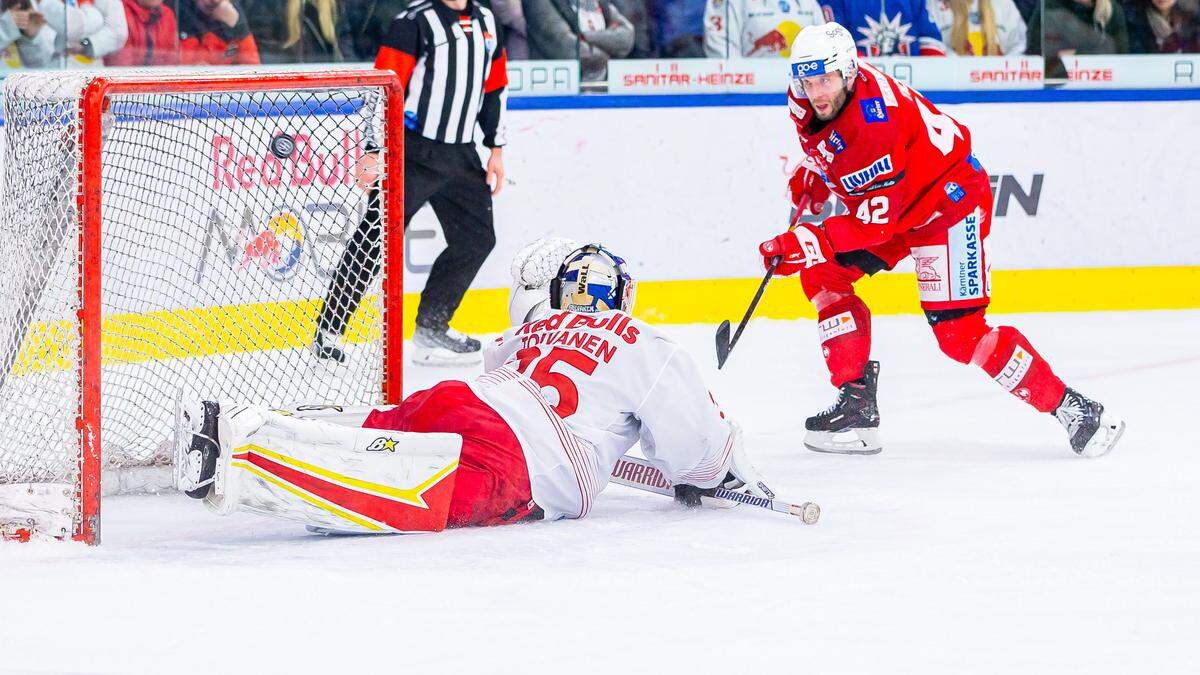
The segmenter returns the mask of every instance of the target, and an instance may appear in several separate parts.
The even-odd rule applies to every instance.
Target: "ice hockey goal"
[[[11,539],[47,536],[99,542],[101,488],[111,492],[123,470],[169,463],[175,399],[182,396],[253,401],[279,405],[299,402],[382,403],[400,399],[402,265],[385,263],[402,259],[402,129],[398,123],[403,98],[394,74],[369,70],[322,72],[65,72],[10,75],[4,83],[3,193],[0,208],[0,536]],[[310,347],[325,290],[350,237],[368,210],[380,212],[380,270],[344,333],[348,362],[335,367],[315,358]],[[384,171],[374,187],[357,182],[355,168],[362,155],[381,149]]]

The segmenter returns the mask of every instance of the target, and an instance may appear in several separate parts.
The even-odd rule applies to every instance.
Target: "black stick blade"
[[[718,369],[722,368],[728,357],[731,349],[730,335],[731,333],[731,325],[729,321],[725,320],[719,325],[715,338]]]

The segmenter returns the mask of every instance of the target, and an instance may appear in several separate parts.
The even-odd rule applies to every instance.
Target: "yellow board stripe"
[[[991,313],[1090,311],[1113,311],[1200,308],[1200,267],[1136,267],[993,271]],[[639,282],[635,315],[652,323],[718,323],[723,320],[739,320],[761,281],[761,277],[742,279],[663,281]],[[875,315],[921,314],[914,273],[886,273],[862,279],[855,288]],[[507,329],[507,289],[491,289],[469,292],[453,322],[458,329],[471,333],[496,333]],[[775,319],[816,319],[816,312],[804,296],[798,276],[773,279],[754,316]],[[406,299],[407,307],[417,306]]]
[[[254,444],[248,444],[234,449],[234,455],[251,452],[325,479],[336,484],[390,498],[421,508],[429,508],[422,496],[424,492],[438,483],[457,468],[459,460],[455,460],[415,487],[411,488],[399,488],[371,482],[340,474],[318,466],[293,458]]]
[[[102,360],[106,365],[211,355],[308,348],[315,328],[320,298],[105,316],[102,327]],[[1113,311],[1200,308],[1200,266],[1179,267],[1135,267],[994,271],[991,313],[1080,311]],[[711,280],[650,281],[639,283],[636,316],[653,323],[713,323],[741,317],[761,278]],[[33,325],[12,370],[14,375],[72,369],[78,338],[72,323],[65,321]],[[863,280],[855,287],[876,315],[920,313],[918,294],[912,273],[885,273]],[[480,289],[469,291],[454,319],[455,327],[471,334],[499,333],[507,328],[507,289]],[[797,276],[773,280],[755,316],[774,319],[816,318],[814,310],[804,296]],[[349,324],[347,339],[353,343],[379,340],[379,297],[368,296]],[[419,294],[405,295],[404,336],[411,337]]]
[[[262,470],[258,467],[241,460],[235,460],[231,462],[231,466],[249,471],[260,478],[292,494],[310,504],[371,531],[380,532],[391,528],[385,528],[369,520],[341,509],[326,501],[273,475]]]
[[[117,363],[138,363],[146,361],[287,349],[306,348],[311,344],[321,303],[320,299],[298,300],[156,311],[140,314],[128,313],[107,315],[102,322],[102,362],[106,365]],[[71,369],[79,338],[72,322],[60,321],[33,325],[13,366],[13,374],[19,376],[26,373]],[[357,343],[379,340],[381,311],[377,296],[368,296],[347,325],[346,340]]]

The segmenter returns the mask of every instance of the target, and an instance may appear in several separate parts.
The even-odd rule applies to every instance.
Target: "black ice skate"
[[[880,364],[876,361],[869,361],[865,367],[861,378],[841,385],[837,402],[825,411],[807,419],[805,425],[807,432],[804,442],[806,448],[815,452],[864,455],[877,454],[882,450],[878,436],[880,419],[876,398]]]
[[[414,350],[412,361],[420,365],[445,366],[477,365],[482,359],[480,341],[463,334],[451,328],[441,332],[434,329],[418,326],[413,337]]]
[[[1077,454],[1087,457],[1099,457],[1109,453],[1124,432],[1125,424],[1123,420],[1105,410],[1103,405],[1084,396],[1078,392],[1068,387],[1065,391],[1063,399],[1054,412],[1055,416],[1068,432],[1071,447]]]
[[[335,339],[327,335],[326,332],[318,329],[315,334],[312,346],[313,351],[317,358],[322,359],[341,364],[345,363],[347,359],[345,352],[337,343]]]
[[[179,404],[176,412],[175,473],[177,487],[191,498],[204,499],[208,494],[214,479],[220,449],[217,439],[218,429],[219,403],[212,401]]]

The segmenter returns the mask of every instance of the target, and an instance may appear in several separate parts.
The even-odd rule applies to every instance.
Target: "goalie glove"
[[[510,295],[509,314],[512,325],[519,326],[550,310],[549,285],[556,276],[563,262],[569,254],[579,248],[579,243],[567,238],[551,237],[538,239],[521,248],[514,257],[510,269],[513,282]]]
[[[742,491],[767,499],[774,499],[776,495],[766,484],[762,476],[746,455],[742,439],[742,432],[740,426],[731,422],[733,439],[730,463],[725,477],[715,488],[699,488],[692,485],[682,484],[674,486],[676,501],[688,507],[698,507],[702,505],[702,497],[712,496],[718,488],[734,491]]]

